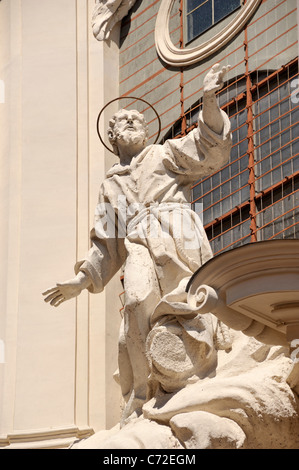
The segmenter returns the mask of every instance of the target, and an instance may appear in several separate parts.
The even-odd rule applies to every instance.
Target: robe
[[[101,292],[112,277],[124,266],[125,307],[119,340],[119,380],[126,405],[124,420],[140,410],[144,403],[161,391],[168,393],[179,390],[214,372],[216,365],[216,352],[214,347],[212,318],[208,315],[201,316],[188,305],[185,289],[190,276],[213,255],[200,217],[190,207],[191,185],[196,181],[220,169],[228,160],[231,147],[231,137],[230,122],[227,115],[222,111],[223,129],[221,135],[216,134],[204,122],[200,113],[198,127],[182,138],[169,140],[162,145],[149,145],[131,160],[129,165],[116,164],[109,171],[100,189],[94,227],[91,232],[91,248],[84,259],[75,264],[75,272],[84,271],[91,280],[90,293]]]

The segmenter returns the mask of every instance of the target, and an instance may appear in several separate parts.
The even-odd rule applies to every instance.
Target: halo
[[[114,102],[123,99],[131,99],[138,100],[148,105],[154,112],[158,121],[158,133],[156,138],[154,142],[154,144],[156,144],[160,136],[161,130],[161,120],[157,111],[156,110],[150,103],[143,99],[131,96],[124,96],[122,97],[120,96],[108,102],[101,110],[98,116],[97,121],[96,128],[97,126],[97,133],[101,142],[106,149],[112,153],[115,153],[107,146],[102,138],[99,128],[99,124],[102,114],[107,107]]]

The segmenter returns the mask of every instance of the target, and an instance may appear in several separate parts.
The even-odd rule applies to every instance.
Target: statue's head
[[[118,146],[118,141],[122,145],[126,145],[139,144],[145,146],[148,139],[148,127],[143,114],[142,114],[135,110],[120,109],[109,121],[108,135],[109,140],[113,148],[114,154],[119,155]]]

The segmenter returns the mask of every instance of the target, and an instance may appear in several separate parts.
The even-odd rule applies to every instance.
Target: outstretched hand
[[[230,65],[226,66],[223,66],[220,70],[220,63],[216,63],[207,74],[204,79],[204,93],[208,94],[213,93],[214,93],[222,88],[224,84],[224,77],[230,68]]]
[[[76,297],[80,294],[82,290],[90,285],[90,282],[87,277],[84,273],[80,272],[76,277],[70,280],[61,283],[57,283],[55,287],[50,288],[43,292],[43,295],[46,296],[44,300],[45,302],[49,302],[52,306],[57,307],[63,302],[72,298]]]

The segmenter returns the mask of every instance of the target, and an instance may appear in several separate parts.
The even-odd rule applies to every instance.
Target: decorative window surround
[[[161,59],[169,65],[181,67],[191,65],[200,61],[216,52],[233,38],[245,25],[257,9],[262,0],[247,0],[246,4],[242,6],[238,13],[233,18],[231,22],[221,31],[207,41],[193,48],[181,49],[175,47],[170,38],[169,31],[169,21],[172,8],[175,0],[162,0],[160,8],[157,17],[155,31],[155,40],[157,52]]]

